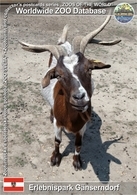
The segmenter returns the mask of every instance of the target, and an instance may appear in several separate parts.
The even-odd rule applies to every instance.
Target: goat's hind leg
[[[51,159],[51,166],[55,166],[53,165],[59,166],[61,161],[62,156],[61,155],[60,151],[59,150],[59,146],[62,140],[62,128],[61,127],[57,127],[56,120],[54,117],[54,123],[55,137],[55,149],[52,154]]]

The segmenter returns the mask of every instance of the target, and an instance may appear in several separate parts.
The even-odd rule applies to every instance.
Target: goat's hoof
[[[74,155],[73,158],[74,161],[73,162],[74,169],[77,171],[80,170],[82,170],[82,163],[79,155]]]
[[[59,166],[60,165],[62,156],[61,153],[54,154],[56,153],[54,151],[51,158],[51,166],[56,166],[54,165]]]

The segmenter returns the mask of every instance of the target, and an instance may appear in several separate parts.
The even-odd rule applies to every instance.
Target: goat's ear
[[[97,69],[102,69],[109,68],[112,66],[108,64],[105,64],[97,60],[89,60],[90,64],[92,70]]]
[[[54,78],[56,78],[55,75],[55,68],[53,68],[49,70],[42,80],[42,86],[43,88],[47,87],[50,83],[50,80]]]

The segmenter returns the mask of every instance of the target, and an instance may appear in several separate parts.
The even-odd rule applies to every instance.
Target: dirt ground
[[[122,39],[121,43],[114,46],[108,46],[90,45],[87,47],[85,55],[92,59],[97,59],[113,66],[107,70],[93,71],[93,77],[95,84],[95,90],[92,99],[93,112],[91,117],[93,121],[88,124],[84,137],[81,154],[83,165],[83,171],[75,171],[72,164],[72,159],[74,151],[74,143],[75,139],[73,135],[64,132],[60,149],[63,156],[62,162],[59,167],[50,167],[50,156],[54,147],[54,135],[53,126],[50,122],[49,117],[49,112],[50,108],[41,95],[40,84],[42,77],[47,69],[47,65],[49,54],[45,53],[36,54],[24,51],[18,43],[19,40],[35,44],[55,44],[61,34],[63,27],[66,23],[70,24],[68,39],[70,43],[75,35],[85,34],[99,26],[105,20],[105,16],[62,16],[25,16],[15,15],[14,9],[9,12],[8,27],[8,42],[9,46],[8,53],[8,139],[8,176],[23,176],[26,181],[119,181],[136,181],[136,170],[137,160],[136,155],[137,145],[136,141],[137,131],[136,132],[137,124],[136,125],[137,109],[136,105],[137,91],[136,83],[137,61],[136,55],[137,47],[137,35],[136,31],[137,21],[136,15],[133,20],[127,24],[121,24],[113,17],[106,27],[97,37],[104,40]],[[1,110],[3,106],[3,100],[1,97],[0,104]],[[1,150],[0,159],[0,163],[2,163],[3,157]],[[1,87],[0,92],[2,96],[2,82],[1,81]],[[1,168],[1,175],[2,176],[3,170]],[[3,129],[3,125],[0,125],[1,129]]]

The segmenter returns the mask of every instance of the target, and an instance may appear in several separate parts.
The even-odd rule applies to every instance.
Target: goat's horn
[[[112,11],[111,8],[106,19],[102,25],[98,28],[95,30],[91,32],[82,38],[84,39],[81,40],[80,47],[80,52],[83,53],[84,53],[86,47],[89,41],[90,40],[94,38],[97,34],[101,32],[110,20],[111,18],[111,13]]]
[[[66,24],[63,29],[63,30],[62,34],[58,41],[58,45],[65,43],[67,39],[67,37],[69,26],[70,25]]]
[[[84,36],[76,36],[73,40],[72,44],[73,48],[73,52],[75,53],[79,52],[80,48],[80,44],[82,39],[83,39]]]
[[[92,43],[95,44],[106,45],[107,46],[114,45],[122,41],[120,40],[106,41],[96,40],[98,39],[93,39],[89,40],[88,44]]]
[[[41,52],[48,51],[52,53],[55,57],[56,59],[60,59],[58,58],[62,55],[66,55],[66,51],[61,47],[58,45],[34,45],[30,44],[20,41],[19,42],[22,46],[23,49],[28,51],[33,52],[39,53]]]

